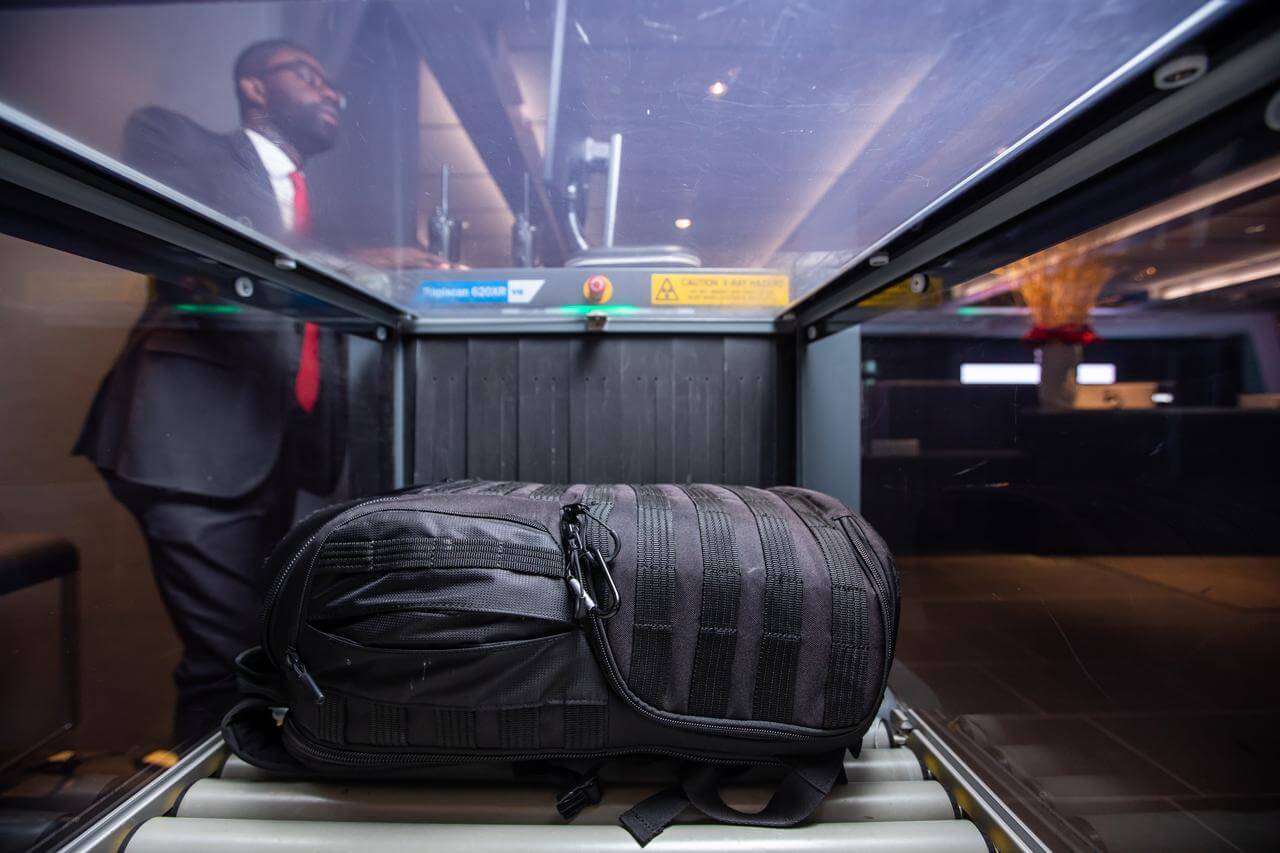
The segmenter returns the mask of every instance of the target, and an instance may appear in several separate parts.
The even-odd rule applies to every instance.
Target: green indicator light
[[[176,311],[187,313],[206,314],[234,314],[242,311],[242,307],[234,305],[212,304],[180,303],[173,306]]]
[[[611,315],[634,314],[640,310],[636,305],[619,304],[610,306],[584,305],[567,305],[559,306],[556,310],[563,314],[582,315],[597,312]]]
[[[980,309],[972,306],[962,306],[956,309],[956,313],[961,316],[974,316],[982,313]]]

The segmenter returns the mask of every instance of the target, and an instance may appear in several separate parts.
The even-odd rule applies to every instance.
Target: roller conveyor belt
[[[124,844],[128,853],[315,850],[359,850],[363,853],[430,849],[434,853],[496,851],[637,851],[639,846],[617,823],[618,815],[671,779],[661,764],[607,765],[600,777],[605,790],[603,802],[583,810],[571,824],[559,818],[548,787],[518,781],[489,766],[441,768],[438,777],[427,782],[371,783],[293,779],[262,771],[230,755],[213,774],[183,782],[165,814],[140,822]],[[950,791],[926,773],[915,751],[895,745],[888,726],[879,722],[867,735],[860,758],[846,760],[847,785],[838,786],[809,823],[789,829],[764,829],[704,823],[691,810],[645,849],[707,853],[731,848],[752,851],[887,851],[928,850],[985,853],[990,847],[977,825],[960,816]],[[727,803],[744,811],[762,807],[775,784],[766,768],[739,776],[721,790]]]
[[[459,785],[352,785],[299,782],[255,782],[209,779],[196,782],[184,795],[175,814],[180,818],[282,818],[304,820],[491,824],[563,824],[548,790],[534,787]],[[949,820],[955,817],[954,806],[943,787],[933,780],[912,782],[862,782],[841,786],[826,799],[815,816],[821,822]],[[627,808],[660,790],[659,786],[609,786],[601,803],[580,813],[573,825],[613,825]],[[762,786],[727,786],[721,790],[726,803],[739,810],[756,811],[765,806],[770,792]],[[693,822],[701,816],[691,810],[677,822]]]
[[[492,851],[531,853],[563,853],[570,850],[634,853],[640,849],[627,832],[618,826],[482,826],[451,824],[409,824],[227,819],[157,818],[145,823],[129,842],[128,853],[209,853],[229,851],[244,853],[274,853],[278,851],[360,851],[364,853],[422,853],[486,853]],[[688,853],[718,853],[722,851],[803,851],[807,853],[833,853],[837,851],[934,851],[938,853],[985,853],[988,845],[976,827],[966,821],[939,822],[819,823],[779,830],[715,825],[672,826],[644,849]]]

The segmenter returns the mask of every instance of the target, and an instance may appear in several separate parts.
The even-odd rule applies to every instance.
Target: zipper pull
[[[301,681],[315,703],[322,704],[325,700],[325,695],[309,672],[297,653],[296,649],[291,648],[286,651],[285,662],[296,677]]]

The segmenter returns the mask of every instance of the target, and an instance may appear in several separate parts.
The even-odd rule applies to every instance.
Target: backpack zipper
[[[325,700],[325,695],[300,659],[296,648],[291,647],[286,650],[285,661],[288,668],[303,684],[310,696],[316,704],[322,704]]]
[[[571,582],[571,589],[579,598],[579,610],[584,612],[591,625],[590,637],[597,656],[616,694],[637,713],[663,725],[726,736],[755,736],[765,739],[782,739],[813,742],[846,737],[855,730],[850,729],[818,734],[808,734],[766,724],[720,723],[691,719],[652,708],[634,696],[617,667],[605,631],[604,622],[613,612],[602,611],[590,594],[590,580],[583,579],[581,583]],[[563,507],[564,537],[570,544],[566,557],[573,565],[592,566],[605,574],[614,590],[607,564],[597,549],[588,549],[581,545],[580,519],[588,512],[583,504],[570,504]]]
[[[376,498],[362,502],[343,511],[313,532],[297,551],[287,565],[276,574],[265,598],[263,612],[263,625],[264,633],[262,646],[269,660],[279,667],[281,663],[274,656],[270,641],[271,614],[280,593],[297,563],[324,529],[334,520],[379,503],[401,500],[407,497],[420,497],[416,495],[396,494]],[[501,513],[472,514],[436,509],[425,509],[420,511],[462,518],[491,520],[516,524],[545,534],[560,547],[551,531],[529,520]],[[307,568],[294,625],[291,631],[294,643],[285,650],[292,650],[298,663],[296,644],[306,605],[306,594],[309,588],[310,576],[318,555],[313,553]],[[308,692],[315,694],[308,684]],[[295,671],[295,675],[302,676]]]

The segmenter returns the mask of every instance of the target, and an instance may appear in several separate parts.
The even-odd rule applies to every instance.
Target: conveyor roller
[[[127,853],[225,853],[278,853],[282,851],[360,851],[364,853],[420,853],[426,849],[434,853],[512,853],[561,853],[578,850],[605,853],[637,853],[636,841],[619,826],[487,826],[448,824],[360,823],[175,817],[152,819],[141,826],[128,843]],[[817,823],[782,830],[716,825],[682,825],[670,827],[644,850],[701,853],[728,850],[750,853],[791,851],[816,853],[929,850],[933,853],[988,853],[987,843],[976,827],[965,820],[909,822]]]
[[[618,823],[619,814],[675,779],[678,766],[649,758],[622,759],[605,764],[599,771],[604,800],[581,811],[569,824],[555,810],[555,786],[516,776],[508,765],[476,764],[434,768],[424,780],[371,782],[290,777],[261,770],[229,755],[215,775],[188,775],[175,787],[164,814],[138,824],[123,848],[128,853],[157,851],[195,853],[358,850],[362,853],[428,849],[433,853],[512,853],[561,853],[575,849],[636,853],[636,842]],[[645,850],[715,853],[729,849],[758,853],[765,851],[939,851],[943,853],[986,853],[990,849],[980,828],[957,812],[953,796],[942,782],[929,778],[916,751],[895,746],[888,727],[879,722],[869,732],[859,757],[845,759],[846,784],[838,785],[810,820],[798,827],[776,829],[708,824],[691,808]],[[778,785],[778,768],[758,767],[730,777],[720,791],[727,803],[745,812],[760,809]],[[208,753],[213,769],[218,756]]]
[[[892,748],[864,748],[859,758],[845,760],[845,770],[848,782],[918,781],[924,778],[923,770],[912,750]],[[620,766],[611,763],[602,768],[599,777],[603,783],[658,784],[671,780],[671,775],[642,766]],[[515,779],[508,773],[503,774],[496,768],[479,765],[465,765],[434,770],[432,776],[442,782],[493,781],[497,775],[507,781]],[[278,775],[257,768],[232,755],[227,760],[220,774],[220,779],[251,781],[283,778]]]
[[[397,784],[365,785],[300,782],[259,782],[207,779],[196,782],[183,796],[176,813],[178,817],[480,824],[565,824],[555,809],[554,795],[545,788],[477,785],[429,786]],[[865,782],[840,786],[822,803],[814,818],[821,822],[953,820],[956,816],[949,796],[937,781]],[[585,808],[574,820],[574,825],[615,825],[622,812],[656,792],[658,787],[608,786],[601,804]],[[741,811],[756,811],[765,806],[772,791],[762,786],[727,786],[721,790],[726,803]],[[703,816],[689,809],[681,820],[692,822]]]

